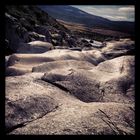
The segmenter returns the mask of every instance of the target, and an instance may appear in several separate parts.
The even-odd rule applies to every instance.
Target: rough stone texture
[[[99,63],[106,60],[106,58],[102,55],[100,51],[91,50],[89,51],[76,51],[65,49],[57,49],[49,51],[48,51],[44,53],[39,54],[14,54],[10,56],[8,62],[7,60],[7,64],[6,75],[21,75],[23,72],[23,74],[27,72],[32,71],[32,67],[43,63],[44,62],[56,61],[63,60],[77,60],[77,64],[78,63],[79,63],[78,61],[86,61],[94,65],[98,65],[98,63]],[[37,48],[33,46],[33,48],[37,51],[41,49],[37,47]],[[32,52],[32,50],[28,50],[30,53]],[[45,49],[47,49],[47,47],[42,47]],[[11,68],[13,72],[12,74],[11,72]],[[18,71],[17,73],[15,72]],[[25,48],[24,49],[25,51]]]
[[[49,97],[45,96],[37,96],[33,95],[35,96],[28,96],[23,99],[22,99],[15,101],[14,102],[7,99],[6,98],[6,102],[7,100],[5,108],[7,110],[6,113],[5,117],[7,118],[5,123],[7,131],[10,130],[8,131],[12,130],[13,126],[15,129],[16,125],[17,127],[22,124],[24,125],[24,124],[39,118],[45,115],[49,112],[53,111],[53,109],[57,107],[57,104],[55,104],[54,100]]]
[[[48,114],[41,119],[32,122],[25,127],[21,128],[19,128],[11,132],[10,134],[39,134],[60,135],[79,135],[83,134],[90,135],[98,135],[105,134],[103,135],[112,134],[118,134],[116,135],[123,134],[134,134],[134,129],[133,120],[134,118],[133,113],[134,113],[130,108],[131,106],[122,104],[112,103],[105,103],[107,104],[101,103],[95,103],[97,104],[92,103],[90,106],[88,105],[74,104],[70,103],[71,106],[67,105],[63,105],[63,108],[60,109],[55,112],[52,112]],[[100,111],[101,110],[103,111],[110,117],[111,121]],[[108,122],[113,122],[113,124],[110,124],[111,126],[108,125]],[[124,121],[127,119],[128,123]],[[110,114],[110,110],[112,110],[111,112]]]
[[[6,79],[6,98],[5,107],[6,111],[5,115],[6,119],[5,123],[6,127],[6,131],[9,132],[21,126],[21,127],[29,123],[30,122],[42,117],[48,113],[54,110],[58,107],[58,103],[52,98],[49,96],[47,96],[43,88],[34,82],[33,81],[33,80],[36,75],[29,75],[29,78],[28,76],[18,77],[10,77]]]
[[[26,53],[30,54],[35,53],[44,53],[45,52],[53,49],[53,45],[51,43],[40,41],[33,41],[26,44],[27,43],[20,43],[20,46],[17,50],[18,53]]]
[[[121,39],[118,41],[109,41],[106,43],[106,47],[102,48],[102,53],[109,59],[116,58],[114,57],[122,56],[127,54],[132,55],[134,55],[134,47],[135,49],[134,45],[135,47],[134,41],[133,41],[129,39]]]
[[[89,79],[84,75],[80,73],[75,73],[77,74],[68,74],[68,76],[65,76],[57,74],[51,74],[47,75],[49,74],[44,75],[43,80],[51,83],[55,85],[64,87],[64,88],[70,92],[70,94],[71,94],[75,96],[79,99],[85,102],[100,101],[102,97],[102,95],[99,91],[99,83],[95,81],[92,81]]]
[[[96,135],[105,134],[103,135],[112,134],[134,134],[135,132],[134,127],[135,129],[134,114],[134,105],[132,104],[109,102],[104,103],[98,102],[84,103],[86,102],[81,101],[73,96],[68,92],[63,90],[58,87],[46,82],[41,80],[43,73],[31,73],[33,74],[28,74],[21,76],[6,77],[6,116],[7,134],[49,134],[53,135],[60,134],[73,134],[71,135],[78,134]],[[19,109],[23,109],[22,111]]]
[[[61,72],[61,70],[70,71],[71,69],[75,70],[73,69],[84,69],[86,70],[91,69],[95,66],[94,65],[86,61],[69,60],[58,60],[56,61],[49,62],[45,63],[44,61],[44,63],[39,65],[35,67],[33,67],[32,72],[47,72],[51,71],[52,72],[54,70],[59,69]]]
[[[61,86],[67,90],[73,95],[80,99],[81,100],[86,102],[97,101],[105,101],[105,102],[109,101],[122,102],[127,102],[125,103],[131,102],[131,99],[125,94],[127,94],[127,90],[133,85],[134,85],[134,57],[132,56],[123,56],[117,58],[100,63],[98,66],[90,67],[86,69],[86,66],[82,69],[77,68],[73,66],[73,68],[69,69],[69,65],[62,65],[64,66],[59,65],[59,61],[57,66],[54,62],[50,62],[50,63],[55,65],[55,66],[47,64],[42,65],[38,67],[34,68],[34,71],[46,72],[44,71],[45,67],[47,72],[42,79],[58,86]],[[134,92],[133,91],[133,95],[131,91],[131,98],[135,97],[134,96]],[[112,98],[115,97],[114,99]]]
[[[56,49],[40,54],[15,54],[10,56],[7,63],[7,70],[11,68],[11,72],[14,76],[21,68],[21,71],[25,70],[22,76],[18,76],[6,77],[6,130],[8,134],[53,134],[51,135],[60,134],[89,134],[98,135],[102,134],[104,135],[111,134],[116,135],[135,134],[135,112],[134,114],[135,90],[135,72],[135,61],[134,56],[129,55],[123,56],[108,60],[104,57],[100,51],[93,50],[87,51],[77,51]],[[97,64],[93,64],[88,58],[96,59]],[[19,107],[22,111],[18,111]]]

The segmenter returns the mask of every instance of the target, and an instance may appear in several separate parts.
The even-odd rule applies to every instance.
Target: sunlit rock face
[[[121,39],[118,41],[109,41],[106,43],[106,47],[102,48],[102,52],[107,58],[111,59],[119,56],[126,55],[134,55],[134,51],[135,47],[134,41],[133,41],[129,39]]]
[[[26,74],[22,76],[17,76],[7,77],[6,80],[6,129],[8,134],[94,134],[92,135],[101,134],[135,134],[134,126],[135,128],[134,117],[134,105],[132,102],[126,103],[122,101],[120,103],[116,101],[116,102],[110,99],[110,101],[104,102],[102,100],[96,101],[98,98],[97,92],[93,94],[89,94],[86,92],[93,88],[90,85],[89,80],[85,81],[87,83],[82,83],[83,78],[79,76],[81,80],[74,76],[75,80],[75,84],[72,88],[72,81],[66,84],[67,90],[58,85],[53,83],[53,81],[61,81],[64,76],[56,77],[52,79],[52,82],[47,82],[45,79],[41,80],[44,75],[43,73],[37,73],[33,72],[35,73]],[[72,95],[71,92],[77,90],[79,87],[79,95]],[[107,122],[111,122],[109,121],[113,122],[113,128],[109,126]],[[88,99],[94,99],[89,104]],[[83,95],[81,91],[85,91],[86,95]],[[47,79],[51,79],[51,74]],[[80,86],[83,86],[82,90],[80,90]],[[114,98],[118,98],[115,94]],[[72,77],[69,77],[69,82]],[[95,98],[89,98],[89,96],[93,97]],[[77,80],[80,84],[76,83]],[[81,96],[81,98],[78,97]]]
[[[55,49],[42,54],[15,54],[8,58],[7,73],[9,68],[13,74],[6,77],[6,125],[7,133],[12,134],[94,134],[135,134],[134,128],[135,124],[134,121],[135,81],[134,73],[135,61],[134,56],[130,55],[122,56],[107,60],[106,59],[102,62],[96,64],[96,65],[87,60],[85,56],[80,58],[81,54],[88,55],[94,55],[97,59],[100,57],[99,52],[91,51],[84,52],[65,50],[64,51]],[[112,129],[107,122],[111,120],[114,125]],[[25,72],[18,74],[18,70],[22,71],[24,68]],[[74,58],[73,53],[77,54]],[[71,56],[65,57],[71,54]]]
[[[85,50],[81,51],[64,49],[56,49],[54,50],[50,50],[44,53],[30,54],[16,54],[6,57],[6,73],[8,77],[6,77],[6,132],[9,134],[94,134],[92,135],[101,134],[105,135],[110,134],[117,134],[115,135],[124,134],[134,134],[135,132],[134,112],[135,92],[135,57],[132,55],[124,55],[113,58],[109,58],[104,55],[101,50]],[[111,128],[110,125],[114,125]]]
[[[127,102],[131,101],[127,96],[127,90],[132,86],[130,85],[134,85],[134,57],[132,56],[123,56],[111,60],[107,60],[107,61],[101,63],[97,66],[87,67],[87,69],[83,67],[82,69],[74,67],[69,67],[65,65],[62,67],[57,67],[54,62],[50,62],[56,66],[52,68],[53,69],[49,69],[49,65],[45,64],[38,67],[34,68],[34,71],[40,71],[44,70],[46,65],[46,73],[43,77],[42,79],[48,82],[59,85],[63,87],[68,90],[71,94],[82,100],[86,102],[99,101],[110,101]],[[114,99],[111,97],[115,96],[115,98]],[[118,98],[117,100],[117,96],[118,94]],[[133,95],[131,96],[134,96],[134,92]]]
[[[54,49],[53,45],[50,43],[42,41],[34,41],[27,43],[28,44],[23,43],[22,42],[17,50],[17,53],[25,53],[29,54],[36,53],[43,53],[50,50]]]

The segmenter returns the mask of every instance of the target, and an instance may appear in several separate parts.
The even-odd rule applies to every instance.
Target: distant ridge
[[[93,15],[85,12],[77,8],[67,5],[54,5],[50,6],[40,5],[39,7],[43,10],[45,11],[53,17],[57,19],[63,20],[69,22],[73,22],[81,24],[83,24],[88,27],[97,28],[101,28],[113,30],[122,32],[132,34],[134,33],[134,22],[122,21],[112,21],[102,17]]]

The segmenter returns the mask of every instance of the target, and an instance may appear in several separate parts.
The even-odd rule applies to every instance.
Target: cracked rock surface
[[[87,103],[80,100],[71,95],[70,93],[50,83],[45,82],[41,80],[42,74],[36,73],[27,74],[22,76],[8,77],[6,83],[7,83],[6,106],[6,114],[7,134],[47,134],[51,135],[60,134],[88,134],[86,135],[93,134],[121,134],[119,133],[126,134],[134,134],[134,128],[135,124],[134,119],[134,104],[126,103],[104,102],[93,102]]]
[[[79,134],[94,135],[105,135],[109,134],[118,135],[135,134],[135,86],[135,59],[133,55],[126,55],[109,59],[104,57],[99,63],[98,58],[102,56],[102,51],[82,51],[62,50],[56,49],[40,54],[15,54],[8,57],[7,62],[7,70],[13,66],[14,70],[11,69],[11,74],[7,75],[6,80],[6,101],[5,103],[6,111],[5,115],[6,129],[7,134],[38,134],[53,135],[70,134],[75,135]],[[96,65],[87,59],[87,56],[97,61]],[[26,70],[22,74],[17,71],[22,69]]]

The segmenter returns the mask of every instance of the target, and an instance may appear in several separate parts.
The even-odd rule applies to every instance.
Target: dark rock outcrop
[[[37,7],[35,6],[6,6],[5,20],[6,26],[6,39],[9,43],[8,44],[8,49],[12,50],[14,52],[19,52],[17,51],[20,47],[20,44],[23,43],[28,43],[32,41],[38,40],[39,41],[46,41],[50,43],[52,43],[52,41],[51,34],[56,33],[61,30],[64,32],[68,32],[69,34],[69,30],[67,29],[62,25],[43,11]]]

